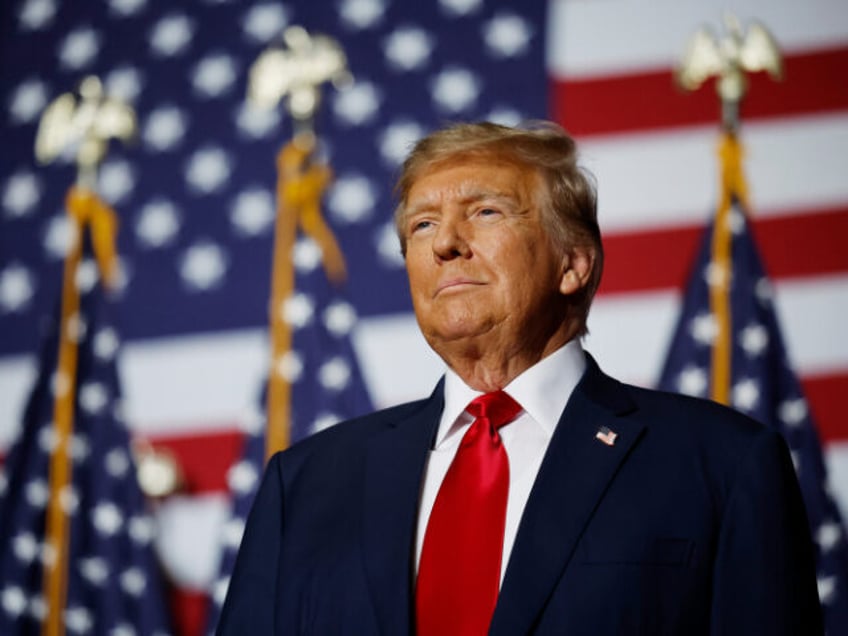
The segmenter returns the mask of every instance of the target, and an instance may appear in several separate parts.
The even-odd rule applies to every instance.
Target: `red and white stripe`
[[[601,223],[608,257],[604,280],[590,318],[591,334],[584,345],[610,374],[648,386],[657,378],[679,309],[680,295],[701,232],[715,204],[717,189],[716,157],[719,105],[711,85],[693,94],[682,93],[672,84],[671,71],[694,30],[705,21],[719,26],[722,7],[696,0],[552,1],[547,34],[553,116],[579,138],[584,162],[598,178]],[[744,107],[742,131],[756,236],[775,287],[777,307],[791,359],[802,380],[825,443],[834,490],[848,512],[848,426],[837,398],[848,393],[848,187],[845,175],[848,150],[848,6],[841,0],[788,1],[742,0],[730,7],[743,22],[754,17],[767,24],[781,45],[785,58],[785,80],[778,84],[761,74],[753,77]],[[226,472],[240,452],[241,427],[252,418],[265,374],[267,343],[264,330],[241,331],[128,343],[121,359],[126,414],[137,435],[175,453],[185,475],[186,491],[159,504],[160,552],[179,589],[197,602],[180,604],[184,624],[200,622],[203,595],[217,570],[219,530],[227,512]],[[361,320],[353,339],[373,399],[381,407],[428,394],[443,365],[426,346],[411,314]],[[32,355],[0,359],[0,453],[9,446],[35,371]]]

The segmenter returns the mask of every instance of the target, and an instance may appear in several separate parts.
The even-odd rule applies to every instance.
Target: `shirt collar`
[[[570,396],[585,371],[586,365],[585,355],[578,340],[571,340],[562,347],[544,358],[512,380],[504,389],[542,429],[547,435],[551,436]],[[465,413],[466,406],[475,398],[483,394],[467,386],[453,370],[448,369],[445,376],[444,395],[444,406],[435,442],[436,449],[452,434],[471,421],[471,416]]]

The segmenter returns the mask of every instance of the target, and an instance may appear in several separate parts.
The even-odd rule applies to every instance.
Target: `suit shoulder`
[[[428,404],[429,399],[423,399],[393,406],[339,422],[294,444],[289,448],[279,453],[282,462],[288,466],[297,466],[316,453],[332,454],[336,452],[353,453],[364,446],[368,439],[390,426],[397,425],[415,414]]]

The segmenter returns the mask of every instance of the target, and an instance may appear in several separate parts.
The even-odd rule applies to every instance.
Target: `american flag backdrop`
[[[60,286],[60,263],[68,238],[61,202],[74,174],[70,163],[37,166],[32,150],[38,117],[45,104],[92,72],[102,78],[108,90],[135,105],[141,127],[137,145],[113,148],[100,173],[99,191],[119,211],[123,280],[118,321],[126,341],[120,361],[126,416],[134,434],[176,454],[184,474],[184,490],[158,504],[156,549],[180,596],[184,633],[201,633],[205,596],[218,581],[221,543],[232,542],[227,474],[236,485],[245,430],[251,430],[267,371],[267,323],[274,202],[274,155],[292,132],[286,115],[252,110],[244,100],[248,65],[289,24],[335,36],[345,48],[355,83],[346,91],[327,90],[317,123],[323,156],[336,172],[323,209],[348,261],[347,309],[340,314],[375,407],[427,395],[442,369],[417,332],[391,221],[391,183],[408,143],[444,121],[486,119],[509,123],[537,117],[553,117],[577,135],[585,162],[599,181],[601,222],[608,256],[604,282],[590,318],[589,348],[607,371],[639,384],[656,384],[674,330],[686,275],[717,194],[714,152],[720,111],[711,85],[687,96],[674,89],[670,72],[692,32],[704,21],[717,24],[728,8],[744,22],[754,16],[769,25],[786,54],[786,78],[779,84],[756,76],[742,114],[755,234],[775,290],[775,307],[784,330],[789,360],[798,373],[825,446],[833,491],[848,509],[848,432],[837,397],[848,390],[848,343],[842,326],[848,311],[848,181],[843,177],[848,145],[848,88],[842,78],[848,55],[848,9],[838,0],[809,2],[738,0],[721,4],[687,0],[534,1],[446,0],[420,4],[395,0],[336,0],[332,2],[108,0],[65,4],[56,0],[11,0],[0,7],[0,441],[4,453],[19,434],[25,398],[36,377],[37,319],[49,312]],[[301,277],[315,269],[315,247],[302,240],[294,256]],[[320,300],[300,305],[316,322],[324,318]]]
[[[114,306],[103,293],[93,258],[86,258],[75,277],[82,291],[80,309],[67,323],[61,323],[58,314],[38,322],[43,334],[38,378],[28,398],[21,434],[16,438],[0,474],[0,606],[0,633],[9,636],[42,635],[42,624],[53,606],[67,634],[162,636],[172,633],[171,619],[167,610],[165,582],[153,547],[157,524],[137,482],[129,432],[121,416],[121,393],[116,364],[122,339],[114,318]],[[66,485],[54,491],[51,461],[61,434],[54,424],[54,397],[70,384],[69,376],[56,371],[60,323],[74,332],[79,360],[73,389],[76,395],[70,446],[71,477]],[[60,561],[59,550],[49,531],[50,500],[57,498],[69,524],[66,544],[66,597],[63,605],[45,583],[47,563]]]

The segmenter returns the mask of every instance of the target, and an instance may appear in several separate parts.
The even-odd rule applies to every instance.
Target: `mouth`
[[[482,282],[466,278],[454,278],[443,281],[439,283],[435,292],[434,297],[444,293],[459,292],[474,287],[483,286]]]

